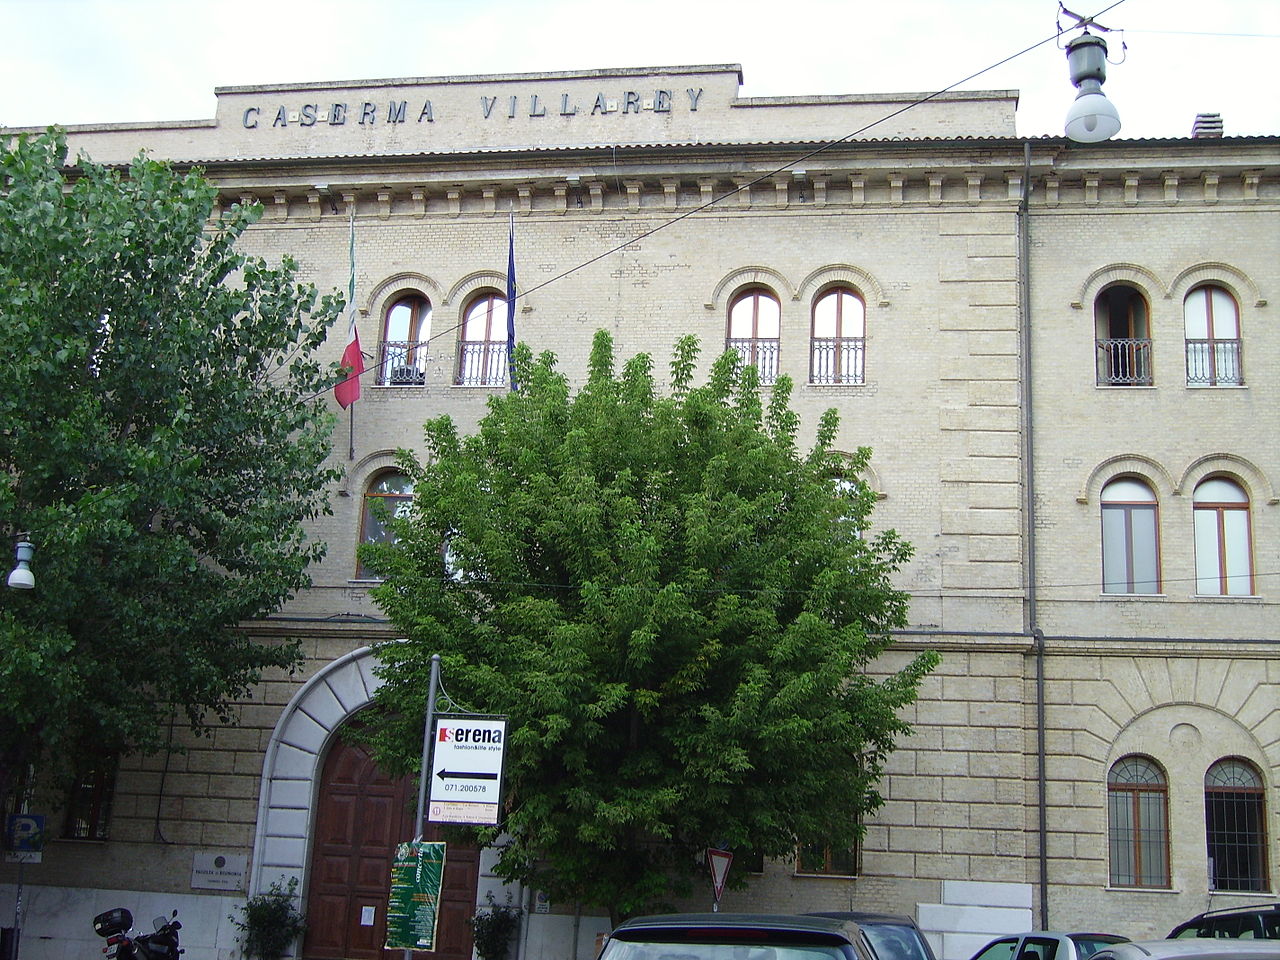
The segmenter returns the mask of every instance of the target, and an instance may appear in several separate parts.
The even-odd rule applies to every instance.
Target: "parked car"
[[[1092,960],[1280,960],[1280,944],[1275,941],[1226,938],[1191,938],[1169,939],[1161,940],[1123,943],[1101,949],[1093,955]]]
[[[605,941],[599,960],[877,960],[868,940],[854,923],[833,918],[805,916],[712,913],[662,915],[633,918],[618,925]]]
[[[856,911],[841,912],[832,911],[811,913],[806,915],[851,921],[857,925],[870,943],[878,960],[936,960],[930,945],[921,932],[914,920],[906,916]]]
[[[1177,926],[1168,934],[1168,938],[1233,938],[1280,939],[1280,903],[1269,903],[1215,910],[1202,913]]]
[[[1017,935],[1007,935],[993,940],[976,953],[970,960],[1088,960],[1103,948],[1126,942],[1128,938],[1118,935],[1102,933],[1070,933],[1039,931],[1033,931]]]

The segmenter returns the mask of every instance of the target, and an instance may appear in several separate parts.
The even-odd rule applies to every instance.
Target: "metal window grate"
[[[737,352],[742,359],[743,365],[756,365],[761,385],[773,385],[777,380],[780,346],[780,341],[775,338],[729,338],[726,343],[726,350]]]
[[[824,338],[814,337],[812,341],[810,382],[814,384],[860,384],[864,383],[865,338]]]
[[[380,346],[378,383],[385,385],[424,385],[428,341],[383,341]]]
[[[1188,384],[1217,385],[1243,385],[1241,365],[1241,343],[1239,339],[1227,340],[1186,339],[1186,367]]]
[[[1114,386],[1125,385],[1148,386],[1153,384],[1152,367],[1152,340],[1126,338],[1122,339],[1096,339],[1097,365],[1097,384],[1101,386]]]
[[[460,353],[457,383],[461,385],[476,386],[502,386],[508,382],[507,352],[507,341],[464,341],[459,344]]]
[[[1226,891],[1265,891],[1268,886],[1266,859],[1267,854],[1263,796],[1261,792],[1247,788],[1205,789],[1205,804],[1210,882],[1211,889]]]

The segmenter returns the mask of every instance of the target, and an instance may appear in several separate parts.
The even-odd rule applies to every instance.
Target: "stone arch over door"
[[[309,829],[314,821],[316,797],[325,746],[340,725],[371,702],[373,694],[383,683],[374,673],[376,659],[368,646],[330,662],[302,686],[283,711],[272,734],[264,761],[248,896],[264,892],[273,881],[297,877],[304,902],[306,896]]]

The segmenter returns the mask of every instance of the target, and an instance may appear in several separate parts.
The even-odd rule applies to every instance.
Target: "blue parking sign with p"
[[[35,814],[11,814],[8,818],[6,835],[8,842],[6,846],[9,851],[19,853],[39,853],[42,849],[44,834],[45,819],[43,815]]]

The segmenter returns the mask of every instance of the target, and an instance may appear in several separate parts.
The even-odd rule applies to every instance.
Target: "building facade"
[[[237,952],[227,914],[275,880],[297,876],[311,922],[303,957],[379,957],[387,846],[410,827],[360,804],[396,811],[404,792],[335,735],[367,704],[378,683],[370,645],[396,636],[372,602],[354,548],[380,532],[367,504],[411,496],[393,467],[396,448],[420,446],[422,422],[443,412],[472,428],[504,381],[508,223],[516,232],[516,334],[580,382],[595,329],[609,329],[622,356],[644,350],[663,362],[679,335],[698,334],[706,362],[721,349],[737,349],[769,381],[789,374],[804,440],[830,406],[841,413],[839,449],[871,446],[876,527],[895,527],[916,549],[897,582],[912,595],[911,619],[885,664],[928,647],[943,654],[911,714],[916,733],[897,750],[858,851],[803,851],[795,861],[752,865],[748,889],[725,893],[723,910],[878,909],[915,916],[943,960],[966,957],[994,934],[1037,927],[1096,929],[1152,938],[1200,910],[1275,899],[1280,805],[1280,445],[1280,340],[1272,301],[1280,284],[1280,137],[1195,137],[1086,144],[1014,135],[1015,91],[740,99],[737,65],[220,88],[214,120],[71,128],[70,149],[122,164],[138,151],[205,169],[223,203],[261,202],[265,216],[244,238],[249,253],[293,255],[320,288],[346,288],[350,224],[355,228],[357,325],[370,370],[334,441],[345,478],[314,534],[330,547],[310,590],[252,631],[306,641],[306,669],[267,679],[239,709],[239,722],[176,754],[123,760],[112,789],[82,798],[39,864],[24,867],[24,958],[42,960],[96,947],[90,917],[121,903],[141,918],[179,907],[192,960],[225,960]],[[519,940],[520,958],[589,958],[608,920],[514,889],[530,913]],[[486,851],[460,851],[442,921],[442,953],[470,956],[465,918],[495,885]],[[16,866],[0,874],[15,895]]]

